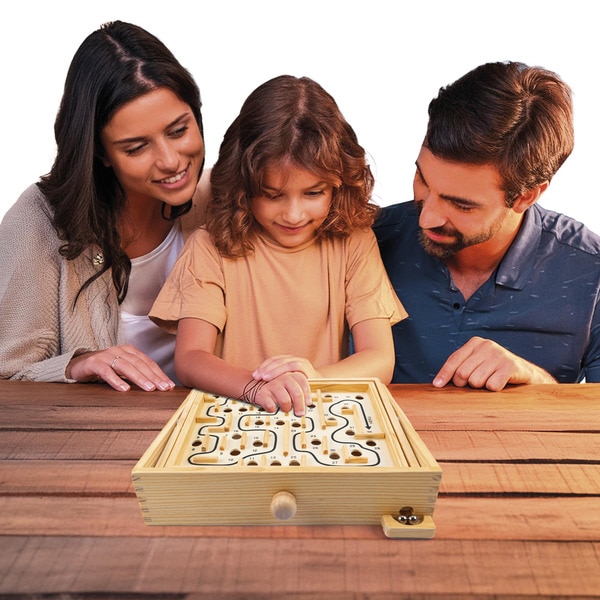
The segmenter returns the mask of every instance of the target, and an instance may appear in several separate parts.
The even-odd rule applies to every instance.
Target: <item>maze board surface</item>
[[[361,380],[310,380],[313,403],[301,417],[279,411],[271,413],[237,400],[193,390],[135,467],[132,476],[142,512],[147,524],[318,524],[381,523],[388,537],[433,537],[435,529],[431,517],[441,478],[441,470],[385,387],[376,379]]]

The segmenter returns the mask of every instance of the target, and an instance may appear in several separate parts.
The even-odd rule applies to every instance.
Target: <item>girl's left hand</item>
[[[307,359],[291,355],[280,355],[278,356],[270,357],[261,363],[252,373],[252,377],[257,380],[270,381],[283,374],[289,372],[301,372],[308,378],[319,378],[320,374]]]

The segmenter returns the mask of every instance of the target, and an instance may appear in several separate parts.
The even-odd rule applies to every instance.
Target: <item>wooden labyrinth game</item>
[[[441,469],[385,386],[376,379],[309,380],[314,405],[301,417],[281,412],[269,413],[258,407],[240,401],[195,390],[191,392],[133,469],[132,478],[144,520],[151,525],[267,525],[282,524],[305,525],[382,524],[385,535],[392,538],[432,538],[435,532],[432,516],[441,478]]]

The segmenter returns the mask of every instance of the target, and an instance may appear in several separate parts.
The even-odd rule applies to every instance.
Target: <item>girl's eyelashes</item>
[[[261,190],[261,192],[262,196],[263,196],[269,200],[275,200],[281,197],[282,195],[281,193],[275,192],[269,192],[265,190]]]
[[[262,190],[261,193],[264,197],[270,200],[276,200],[281,198],[284,196],[283,192],[269,192],[265,190]],[[318,189],[316,190],[311,190],[304,192],[304,195],[310,198],[317,197],[321,196],[325,194],[325,189]]]

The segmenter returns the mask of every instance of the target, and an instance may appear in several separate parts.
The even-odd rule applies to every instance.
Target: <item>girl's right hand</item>
[[[269,381],[260,380],[256,382],[256,391],[253,395],[252,402],[270,412],[274,412],[279,408],[286,413],[292,410],[296,416],[301,416],[305,414],[305,407],[313,405],[310,389],[307,378],[302,372],[287,372],[280,375]]]
[[[85,353],[74,357],[69,363],[66,370],[66,378],[81,382],[104,381],[118,391],[128,391],[130,388],[129,381],[147,392],[156,390],[165,391],[172,390],[176,384],[167,376],[153,360],[132,345],[119,345],[104,350]]]

